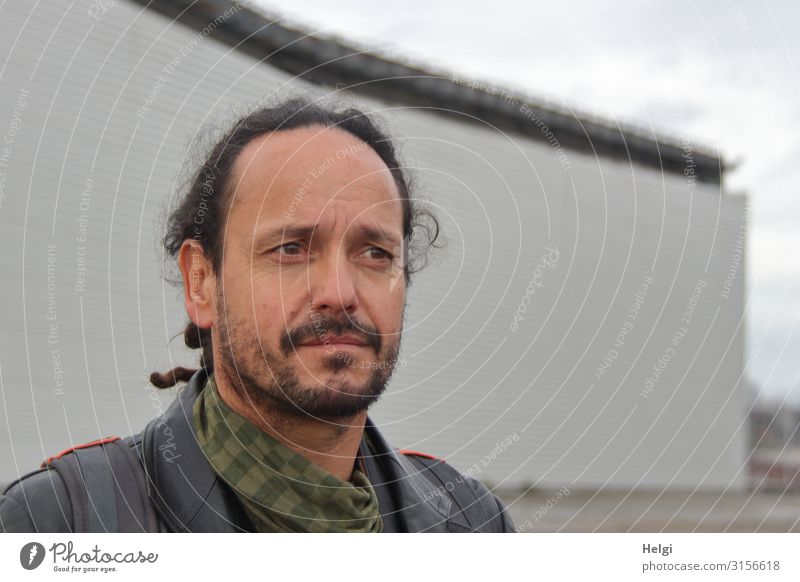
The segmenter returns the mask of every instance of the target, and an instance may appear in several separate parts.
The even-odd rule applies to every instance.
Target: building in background
[[[725,193],[722,160],[692,143],[562,109],[487,83],[390,59],[334,38],[319,38],[224,0],[153,2],[79,0],[71,4],[15,2],[1,8],[0,110],[5,111],[0,213],[4,283],[0,288],[0,440],[0,481],[10,481],[69,445],[108,435],[136,432],[167,406],[175,391],[156,392],[147,383],[149,372],[195,363],[198,355],[182,348],[180,334],[186,317],[179,289],[165,284],[159,242],[165,216],[194,160],[189,143],[257,103],[298,93],[374,111],[390,125],[405,161],[417,176],[415,191],[438,211],[448,245],[417,278],[411,289],[401,363],[384,398],[370,413],[396,445],[438,455],[502,491],[535,485],[539,489],[744,489],[748,443],[743,371],[746,198]]]

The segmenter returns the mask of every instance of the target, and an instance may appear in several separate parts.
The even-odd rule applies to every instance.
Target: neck
[[[367,410],[341,422],[327,422],[312,418],[291,417],[287,419],[285,415],[276,415],[274,411],[254,408],[250,402],[244,402],[237,391],[231,385],[222,370],[215,370],[214,376],[220,396],[227,405],[254,425],[309,461],[319,466],[343,481],[350,481],[354,469],[355,459],[363,435],[367,414]]]

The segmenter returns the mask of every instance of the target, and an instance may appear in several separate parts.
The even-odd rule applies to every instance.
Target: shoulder
[[[66,488],[63,481],[56,471],[44,468],[27,474],[7,487],[0,499],[0,528],[7,533],[17,532],[40,533],[71,533],[71,522],[72,508]]]
[[[461,472],[441,458],[414,450],[401,449],[397,451],[416,464],[425,475],[439,490],[448,494],[455,503],[453,519],[454,529],[461,528],[469,531],[488,532],[514,532],[515,528],[502,501],[495,495],[479,480]]]
[[[27,473],[9,485],[0,497],[0,530],[8,533],[15,532],[44,533],[68,533],[73,531],[73,510],[70,494],[64,480],[56,469],[47,463],[63,457],[77,450],[90,450],[109,442],[117,440],[139,452],[142,437],[138,434],[121,440],[116,437],[101,439],[74,446],[48,458],[40,469]]]

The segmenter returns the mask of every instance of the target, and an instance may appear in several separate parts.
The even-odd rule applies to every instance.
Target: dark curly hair
[[[415,202],[411,195],[411,178],[398,161],[394,146],[387,134],[364,112],[352,107],[339,112],[302,97],[292,97],[273,106],[262,106],[239,118],[212,148],[204,161],[188,182],[188,188],[168,218],[163,244],[167,256],[176,259],[185,240],[190,239],[199,241],[216,275],[221,273],[222,250],[223,212],[230,194],[229,186],[234,165],[241,151],[256,137],[273,132],[311,126],[335,127],[348,132],[370,146],[381,158],[391,172],[398,188],[403,206],[403,234],[408,246],[408,258],[404,267],[406,286],[411,284],[411,275],[427,265],[427,251],[435,246],[440,233],[440,226],[435,215],[430,209]],[[201,329],[189,320],[183,332],[185,344],[192,349],[201,349],[200,366],[213,371],[213,355],[210,329]],[[182,367],[177,367],[166,373],[153,372],[150,376],[150,383],[159,388],[166,388],[187,380],[198,370]]]

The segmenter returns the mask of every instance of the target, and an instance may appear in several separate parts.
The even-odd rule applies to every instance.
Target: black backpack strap
[[[143,466],[138,456],[128,444],[115,440],[103,439],[103,441],[88,447],[77,447],[48,460],[45,464],[58,472],[65,484],[73,508],[73,532],[154,532],[159,530],[154,508],[150,500]]]
[[[447,523],[449,530],[454,532],[465,531],[489,531],[491,522],[496,516],[486,510],[487,506],[494,502],[494,495],[481,484],[477,487],[473,487],[475,480],[461,473],[441,459],[413,454],[407,454],[406,458],[412,459],[416,466],[420,468],[421,473],[436,486],[437,490],[449,496],[453,503]]]
[[[98,522],[102,524],[108,520],[108,515],[98,516],[97,511],[105,513],[103,503],[96,505],[90,499],[90,492],[91,486],[84,481],[84,472],[78,462],[77,455],[73,453],[47,461],[47,465],[59,474],[67,490],[72,510],[72,524],[73,532],[78,533],[109,531],[98,526]],[[94,514],[90,519],[90,511]]]
[[[117,506],[117,513],[120,532],[159,532],[159,526],[155,506],[150,498],[148,484],[143,462],[133,447],[126,444],[122,441],[116,441],[109,449],[109,454],[116,477],[115,482]],[[127,467],[127,471],[122,468]]]

